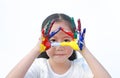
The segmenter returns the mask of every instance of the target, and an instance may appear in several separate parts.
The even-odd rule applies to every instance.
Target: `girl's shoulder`
[[[78,67],[82,67],[84,69],[89,68],[89,66],[84,58],[78,58],[73,61],[74,65],[74,66]]]
[[[47,73],[47,67],[46,62],[47,64],[47,59],[41,58],[36,58],[29,69],[25,76],[25,78],[32,78],[30,77],[34,78],[38,78],[36,77],[44,78],[40,76],[42,76],[43,73],[44,76],[45,72],[42,71],[46,71]],[[41,72],[42,74],[40,74]]]
[[[36,58],[32,64],[31,67],[33,69],[37,69],[35,70],[46,68],[47,60],[48,59],[42,58]]]
[[[43,58],[36,58],[34,62],[34,64],[38,65],[42,65],[40,66],[47,64],[47,59]]]
[[[85,59],[83,58],[78,58],[74,60],[73,59],[73,63],[81,65],[86,63]]]
[[[93,78],[93,74],[89,66],[84,58],[78,58],[73,61],[73,62],[75,70],[78,70],[80,73],[80,71],[84,72],[84,74],[85,78],[89,78]],[[77,72],[76,71],[76,73],[77,73]],[[87,76],[88,77],[86,77],[86,76]]]

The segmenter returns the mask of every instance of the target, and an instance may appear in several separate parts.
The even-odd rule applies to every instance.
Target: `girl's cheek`
[[[47,55],[50,57],[52,54],[50,49],[46,50]]]
[[[52,47],[47,50],[46,51],[46,52],[50,52],[54,51],[54,47]]]
[[[48,56],[53,54],[55,50],[53,50],[55,49],[51,47],[51,49],[50,47],[47,51],[46,49],[46,52]]]
[[[70,47],[66,47],[67,54],[68,53],[70,53],[70,55],[73,51],[74,50]]]

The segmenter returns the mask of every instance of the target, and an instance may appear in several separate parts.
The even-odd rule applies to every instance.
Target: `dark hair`
[[[68,15],[61,13],[56,13],[54,14],[53,14],[49,16],[43,21],[42,25],[42,29],[41,30],[43,29],[50,20],[55,20],[55,22],[63,20],[67,22],[69,25],[70,23],[70,27],[73,33],[75,32],[75,29],[72,28],[71,16],[70,18]],[[77,58],[77,56],[75,50],[73,50],[73,52],[71,56],[70,55],[69,60],[73,60]],[[47,58],[48,59],[49,58],[46,52],[42,52],[38,57],[39,58]]]

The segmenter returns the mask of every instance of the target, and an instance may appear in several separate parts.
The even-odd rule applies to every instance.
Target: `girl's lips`
[[[55,56],[64,56],[66,54],[55,54]]]

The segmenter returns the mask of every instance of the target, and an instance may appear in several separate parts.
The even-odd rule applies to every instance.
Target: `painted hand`
[[[79,37],[78,44],[81,51],[83,50],[84,42],[84,38],[86,31],[86,27],[85,29],[84,27],[83,32],[79,32]]]
[[[44,30],[42,30],[42,41],[40,45],[40,52],[43,52],[51,47],[51,43],[49,42],[48,37],[44,35]]]

